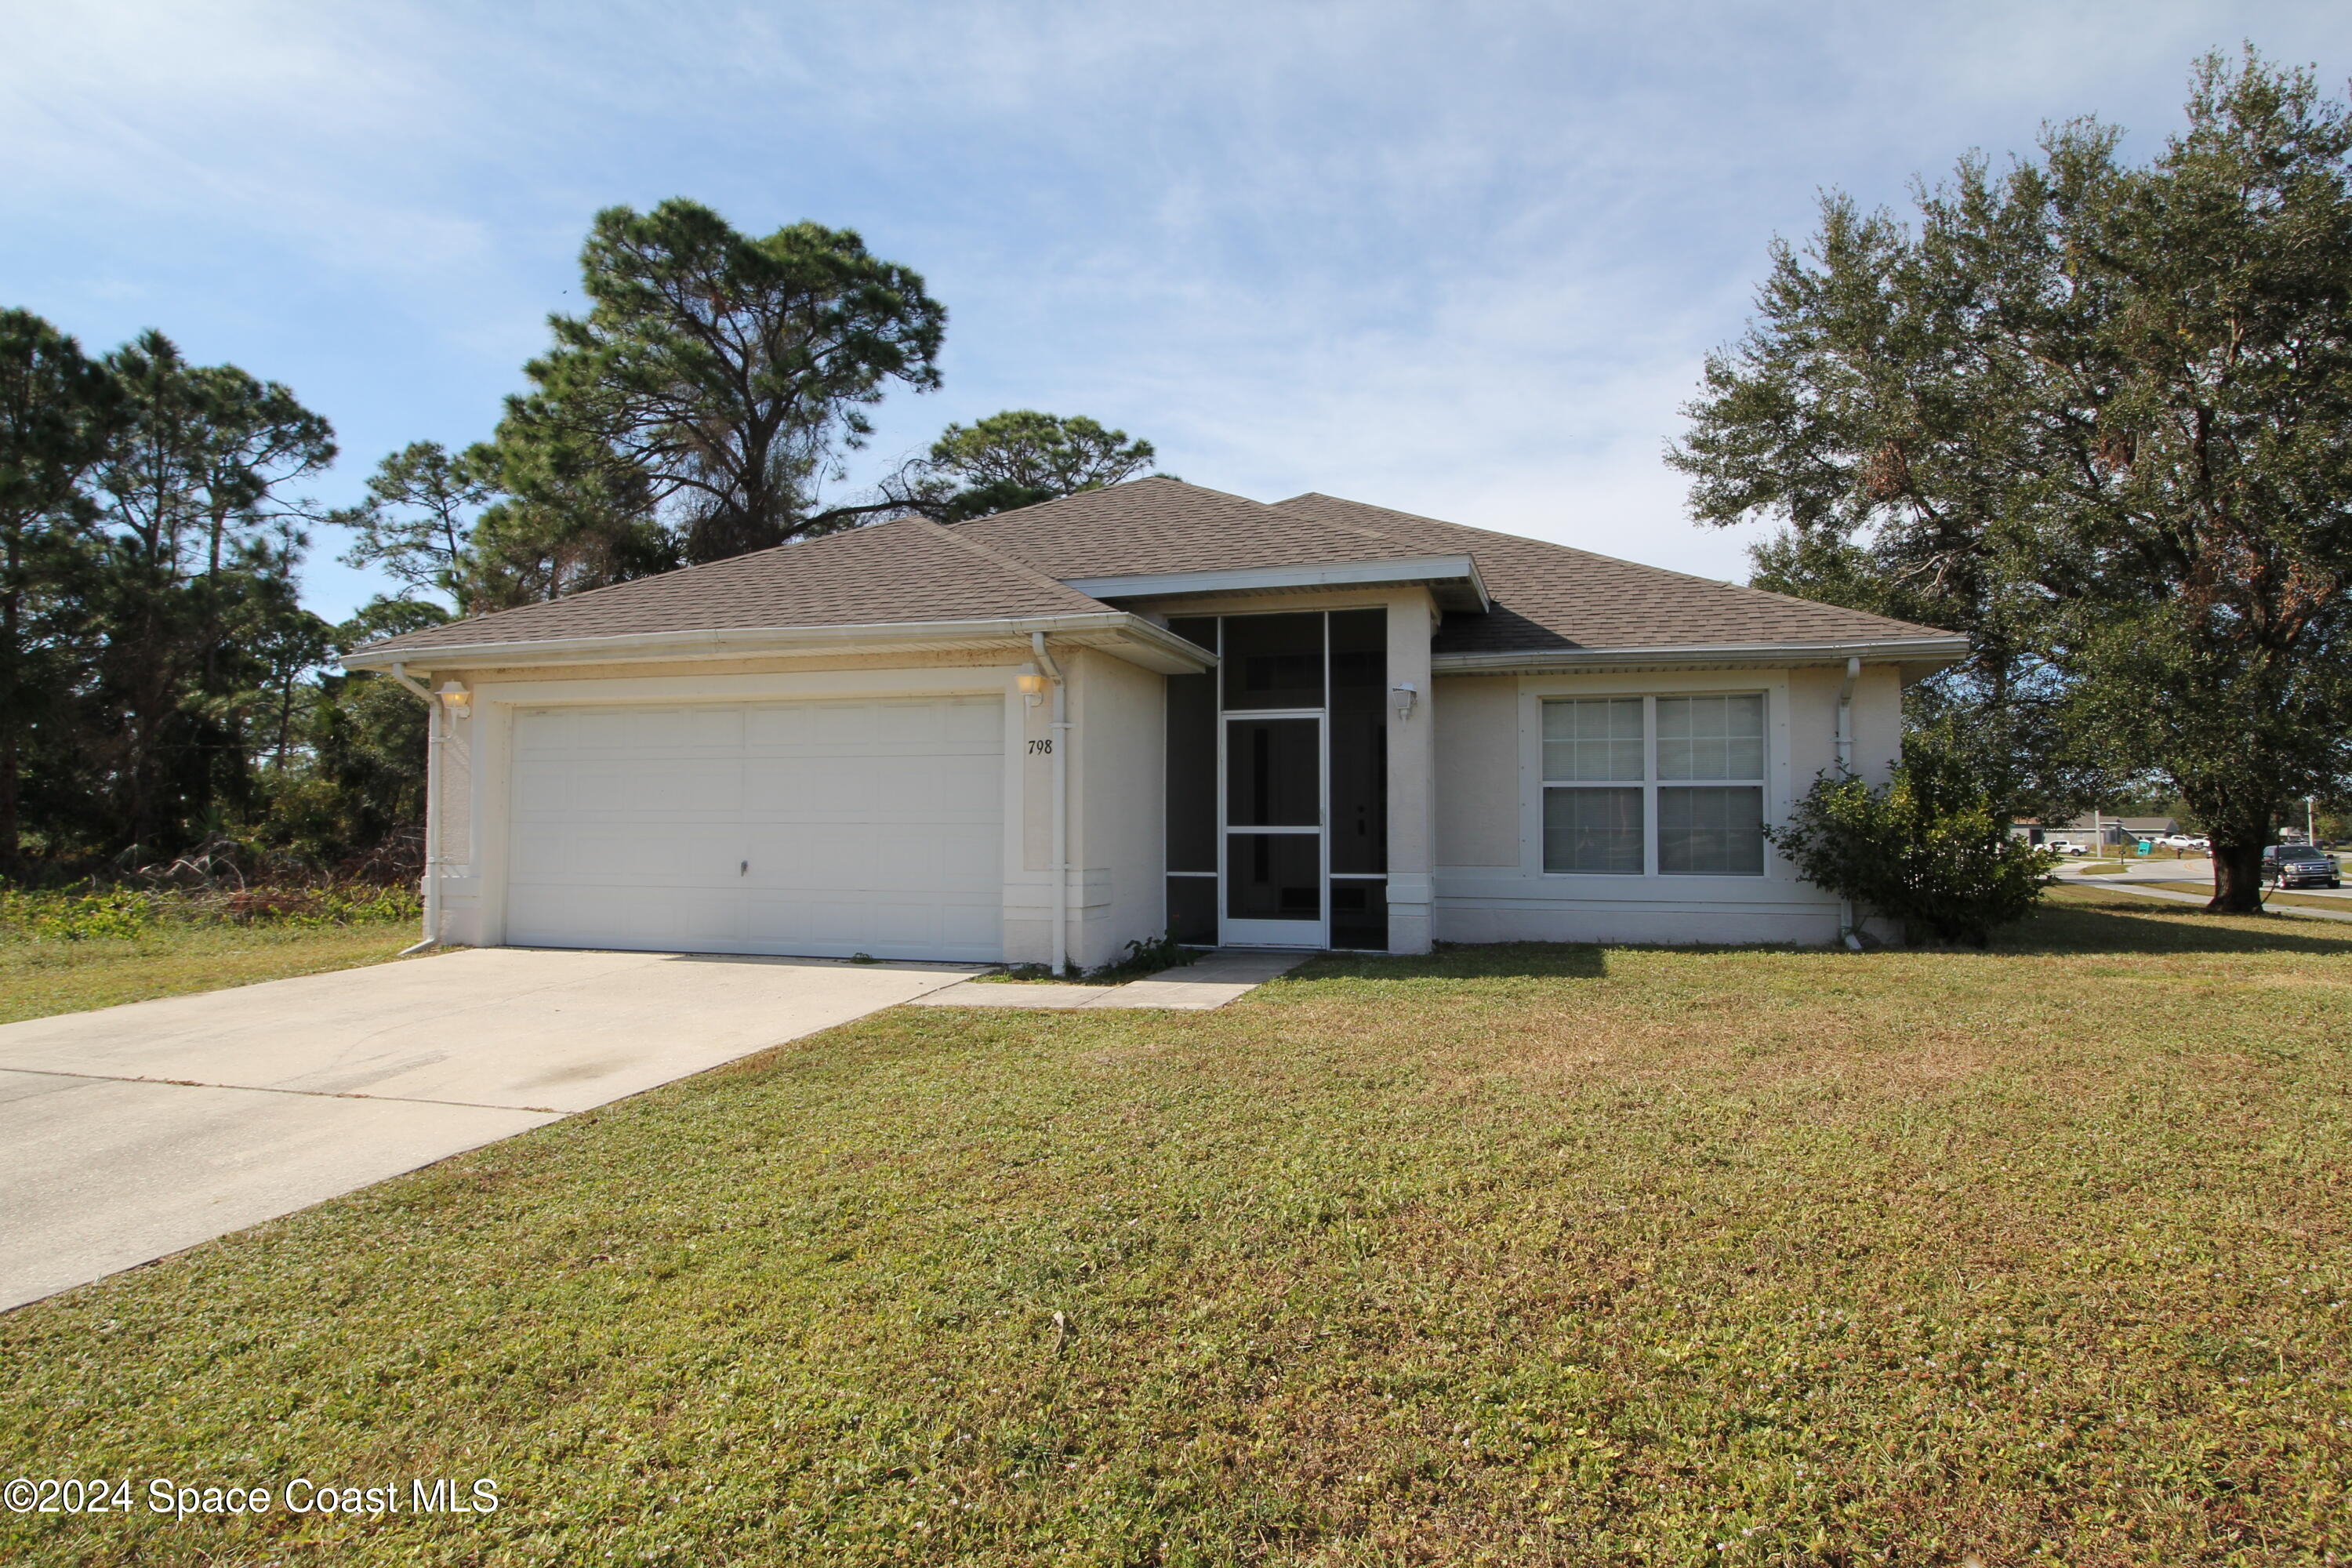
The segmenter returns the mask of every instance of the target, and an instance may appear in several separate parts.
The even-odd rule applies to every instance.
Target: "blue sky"
[[[2127,127],[2138,156],[2176,126],[2192,57],[2247,38],[2340,92],[2352,68],[2352,6],[2336,4],[1480,5],[1308,4],[416,5],[15,4],[0,72],[0,300],[38,310],[98,351],[152,324],[193,354],[285,382],[335,424],[345,457],[315,493],[345,502],[383,453],[418,437],[458,445],[487,434],[552,310],[577,307],[577,245],[596,208],[690,195],[757,232],[804,218],[860,230],[875,251],[919,268],[950,311],[942,393],[893,397],[849,489],[959,420],[1016,405],[1088,414],[1154,440],[1170,472],[1266,500],[1311,488],[1720,577],[1744,576],[1746,537],[1692,527],[1661,454],[1708,350],[1739,331],[1773,234],[1802,235],[1823,186],[1888,203],[1968,149],[2025,151],[2042,121],[2091,112]],[[336,617],[383,585],[332,561],[341,541],[321,536],[304,574],[309,603]]]

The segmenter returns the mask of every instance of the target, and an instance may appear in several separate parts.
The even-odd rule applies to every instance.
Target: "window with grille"
[[[1765,697],[1759,693],[1687,697],[1570,698],[1544,700],[1542,710],[1542,859],[1547,873],[1633,876],[1760,876],[1764,874]]]

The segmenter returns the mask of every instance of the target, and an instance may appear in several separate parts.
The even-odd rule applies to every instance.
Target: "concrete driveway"
[[[0,1026],[0,1310],[6,1310],[467,1150],[953,984],[975,972],[965,966],[690,955],[498,949],[453,952],[417,960]]]

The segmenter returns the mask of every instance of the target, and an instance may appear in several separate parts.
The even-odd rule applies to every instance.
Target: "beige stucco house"
[[[1965,640],[1937,630],[1312,493],[1270,505],[1157,477],[947,528],[912,517],[385,640],[346,658],[435,693],[428,927],[448,942],[1100,964],[1167,931],[1190,942],[1422,952],[1434,941],[1834,942],[1851,915],[1777,858],[1760,829],[1839,760],[1880,777],[1897,752],[1904,687],[1961,656]]]

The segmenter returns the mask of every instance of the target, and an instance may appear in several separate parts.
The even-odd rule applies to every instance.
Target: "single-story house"
[[[2071,845],[2087,850],[2135,846],[2140,841],[2158,839],[2180,830],[2177,820],[2168,816],[2119,816],[2095,812],[2056,827],[2044,829],[2035,842],[2053,847]]]
[[[1192,943],[1423,952],[1433,941],[1831,942],[1851,916],[1776,856],[1761,830],[1840,758],[1881,779],[1897,752],[1904,688],[1964,654],[1966,640],[1943,631],[1314,493],[1269,505],[1158,476],[948,527],[913,516],[383,640],[344,659],[435,693],[427,921],[449,942],[1101,964],[1166,931]]]

